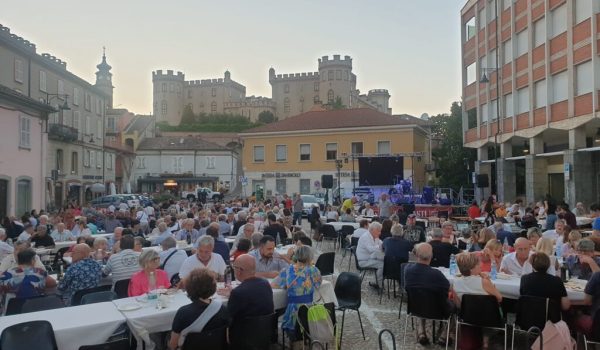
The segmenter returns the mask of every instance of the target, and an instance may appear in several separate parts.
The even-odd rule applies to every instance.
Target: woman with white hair
[[[143,269],[131,276],[128,290],[128,294],[130,297],[134,296],[138,296],[156,289],[163,288],[170,288],[170,282],[167,273],[159,268],[160,264],[160,256],[155,250],[149,249],[141,253],[139,257],[139,265]]]

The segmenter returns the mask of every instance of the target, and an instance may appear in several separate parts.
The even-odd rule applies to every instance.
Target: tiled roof
[[[136,116],[134,120],[127,126],[126,131],[128,133],[130,133],[134,131],[139,131],[137,132],[141,133],[149,126],[152,121],[152,118],[147,116]]]
[[[356,128],[365,127],[408,125],[426,125],[427,122],[415,117],[407,115],[390,115],[368,108],[358,108],[356,109],[349,109],[325,111],[310,111],[276,122],[247,130],[239,134],[270,132],[299,131],[323,129]]]
[[[214,143],[195,137],[156,137],[152,138],[146,138],[139,144],[138,150],[228,150],[228,149]]]

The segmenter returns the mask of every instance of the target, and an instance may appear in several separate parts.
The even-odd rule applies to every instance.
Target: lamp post
[[[336,159],[335,162],[336,167],[337,171],[338,187],[337,200],[340,201],[341,199],[341,170],[343,166],[343,160],[341,159]]]

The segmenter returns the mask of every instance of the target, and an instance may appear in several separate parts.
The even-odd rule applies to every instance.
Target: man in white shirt
[[[0,264],[0,274],[18,266],[17,261],[17,254],[22,251],[31,247],[30,243],[26,241],[22,241],[20,242],[16,242],[15,244],[13,253],[3,258]],[[46,270],[40,258],[36,253],[34,267]]]
[[[213,253],[214,243],[214,238],[208,235],[203,235],[198,241],[198,248],[196,254],[188,257],[183,263],[179,271],[179,276],[182,280],[186,278],[193,269],[200,268],[206,268],[216,273],[220,276],[224,276],[226,268],[226,265],[223,259],[219,254]]]
[[[174,238],[168,236],[161,244],[162,250],[159,254],[161,267],[168,275],[170,280],[174,274],[178,273],[184,261],[188,258],[187,253],[183,250],[178,250],[176,246],[176,242]]]
[[[500,269],[501,272],[512,275],[521,276],[533,272],[532,266],[529,261],[530,246],[530,242],[526,238],[520,237],[515,242],[514,246],[515,252],[509,254],[504,257],[501,264]]]
[[[17,240],[20,241],[29,241],[33,235],[34,233],[34,227],[30,224],[26,224],[24,227],[24,231],[19,235]]]
[[[373,284],[371,282],[370,285],[376,288],[380,288],[378,284],[383,280],[383,266],[384,254],[382,250],[382,242],[379,238],[381,232],[382,226],[379,222],[374,222],[369,225],[368,233],[363,234],[360,238],[356,250],[356,256],[359,266],[364,267],[373,267],[377,268],[376,276],[378,283]]]
[[[563,219],[558,219],[555,223],[555,229],[553,230],[549,230],[545,231],[542,235],[544,238],[548,238],[556,242],[558,238],[563,236],[564,231],[563,231],[566,224],[566,221]],[[561,239],[562,244],[567,242],[562,242],[562,238]]]
[[[51,235],[52,239],[56,242],[69,241],[74,240],[74,238],[70,231],[65,229],[65,225],[64,223],[61,223],[57,224],[56,229]]]

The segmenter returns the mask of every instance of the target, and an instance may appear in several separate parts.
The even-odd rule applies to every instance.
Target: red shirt
[[[481,216],[481,212],[478,206],[470,206],[468,210],[468,216],[472,219],[474,219]]]

